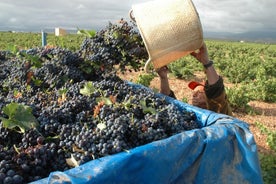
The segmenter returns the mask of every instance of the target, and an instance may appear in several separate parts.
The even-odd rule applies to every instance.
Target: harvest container
[[[143,40],[149,56],[149,58],[145,66],[145,70],[148,71],[149,64],[152,63],[154,68],[159,68],[187,55],[201,47],[203,43],[203,32],[199,16],[192,0],[153,0],[142,3],[134,4],[130,12],[130,16],[136,23]]]
[[[50,173],[49,177],[33,182],[33,184],[56,183],[93,183],[98,184],[109,183],[132,184],[159,183],[177,183],[181,184],[186,183],[219,183],[229,183],[233,184],[242,183],[263,183],[257,151],[257,146],[255,142],[254,137],[250,131],[247,123],[233,117],[198,108],[182,102],[160,94],[156,94],[182,109],[194,112],[196,114],[197,122],[201,124],[202,128],[183,132],[162,140],[157,141],[116,154],[100,158],[86,163],[80,166],[63,172],[57,171]],[[144,86],[130,83],[130,85],[140,88]]]

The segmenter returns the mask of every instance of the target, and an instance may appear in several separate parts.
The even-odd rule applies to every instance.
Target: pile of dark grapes
[[[96,33],[96,35],[92,38],[87,38],[84,40],[80,50],[82,55],[85,59],[90,61],[89,64],[95,66],[100,66],[100,69],[103,69],[107,71],[113,71],[115,65],[122,72],[126,71],[126,69],[140,70],[148,56],[144,43],[142,39],[133,22],[128,23],[128,22],[121,19],[119,24],[114,24],[110,23],[106,28]],[[99,69],[95,67],[93,73],[98,73]]]
[[[0,78],[0,184],[13,183],[25,183],[35,181],[47,177],[53,171],[65,171],[79,164],[83,164],[91,160],[110,155],[158,140],[163,139],[178,133],[200,127],[195,121],[195,116],[192,112],[181,111],[174,105],[169,103],[164,99],[156,96],[154,92],[145,88],[132,85],[116,76],[117,66],[122,71],[131,68],[136,70],[146,56],[141,38],[127,23],[122,22],[118,25],[110,24],[106,29],[97,33],[95,37],[85,39],[79,51],[75,52],[57,47],[52,47],[35,48],[19,52],[15,54],[8,51],[0,51],[0,65],[1,69]],[[29,123],[23,115],[13,116],[14,112],[22,107],[30,107],[32,116],[37,122],[36,126],[25,126]],[[5,120],[16,120],[17,124],[13,126],[8,126]],[[13,110],[7,113],[7,107]]]

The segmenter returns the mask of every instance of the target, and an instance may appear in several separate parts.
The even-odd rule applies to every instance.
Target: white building
[[[63,36],[67,34],[66,32],[67,31],[61,28],[55,28],[55,36]]]

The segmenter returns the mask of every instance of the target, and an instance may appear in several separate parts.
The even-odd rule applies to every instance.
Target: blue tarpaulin
[[[198,108],[171,98],[165,97],[169,102],[177,105],[180,109],[195,112],[198,122],[202,124],[202,128],[183,132],[165,139],[147,144],[127,151],[93,160],[75,168],[62,172],[57,171],[50,173],[49,177],[37,181],[32,183],[88,183],[103,184],[107,183],[122,184],[189,184],[193,183],[208,184],[235,184],[246,183],[263,184],[257,148],[253,135],[250,131],[247,123],[233,117]],[[159,95],[164,98],[162,94]]]

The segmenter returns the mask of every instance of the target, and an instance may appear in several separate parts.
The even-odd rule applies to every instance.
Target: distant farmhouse
[[[66,30],[58,27],[56,28],[55,29],[55,36],[63,36],[67,34]]]

